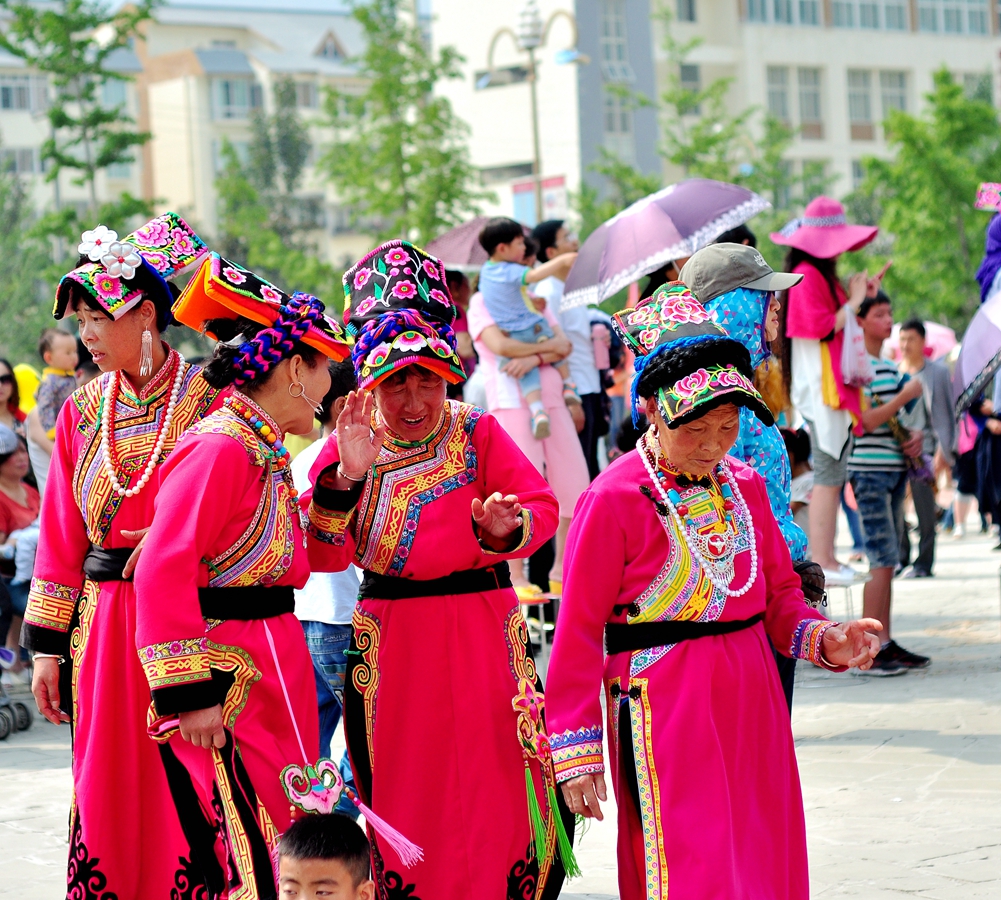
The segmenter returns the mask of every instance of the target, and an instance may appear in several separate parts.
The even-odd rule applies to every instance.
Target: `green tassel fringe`
[[[544,860],[549,859],[549,849],[547,841],[547,828],[536,796],[534,782],[530,768],[526,764],[525,769],[526,788],[530,818],[534,837],[536,856],[540,863],[540,869]]]
[[[572,844],[566,832],[561,818],[554,789],[551,784],[547,784],[547,797],[550,809],[555,819],[556,833],[558,852],[564,868],[567,878],[580,877],[582,873],[577,862],[573,851]]]

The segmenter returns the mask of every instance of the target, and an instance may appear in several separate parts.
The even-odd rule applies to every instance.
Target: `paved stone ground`
[[[1001,559],[986,536],[940,540],[936,579],[895,582],[894,636],[907,648],[933,656],[930,670],[889,679],[871,679],[803,670],[797,686],[794,725],[807,814],[813,897],[822,898],[864,897],[868,900],[913,897],[935,900],[976,900],[1001,897],[1001,614],[998,569]],[[66,816],[71,790],[68,731],[37,721],[31,730],[0,743],[0,897],[52,900],[63,896]],[[570,900],[615,900],[617,896],[614,849],[614,811],[609,803],[605,823],[593,823],[578,849],[585,876],[569,884],[563,895]],[[833,617],[845,616],[845,598],[834,596]]]

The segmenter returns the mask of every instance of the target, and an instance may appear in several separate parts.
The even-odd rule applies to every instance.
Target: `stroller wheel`
[[[15,726],[18,731],[26,731],[31,727],[33,719],[32,713],[30,709],[26,704],[19,702],[15,702],[12,704],[15,721]]]
[[[5,706],[0,709],[0,740],[5,740],[14,729],[14,717],[12,712]]]

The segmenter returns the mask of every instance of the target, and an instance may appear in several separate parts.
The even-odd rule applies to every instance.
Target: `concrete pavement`
[[[865,897],[869,900],[912,897],[940,900],[976,900],[1001,897],[1001,598],[998,569],[1001,553],[991,553],[992,539],[973,535],[959,542],[943,536],[934,579],[895,582],[893,635],[905,648],[933,656],[929,671],[880,679],[831,674],[800,666],[793,721],[806,806],[813,896],[817,898]],[[71,792],[68,731],[37,720],[32,730],[0,742],[0,897],[52,900],[63,896],[66,818]],[[569,884],[562,895],[569,900],[613,900],[618,897],[615,874],[613,803],[607,804],[605,823],[592,823],[577,848],[584,875]],[[845,617],[845,598],[835,592],[832,618]],[[855,589],[855,615],[859,614],[861,590]]]

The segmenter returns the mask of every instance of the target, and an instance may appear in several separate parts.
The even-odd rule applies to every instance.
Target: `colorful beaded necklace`
[[[718,483],[723,502],[725,530],[702,534],[689,514],[691,510],[675,487],[667,487],[667,473],[660,469],[659,463],[661,448],[656,436],[652,430],[645,433],[637,443],[637,449],[652,482],[690,551],[693,560],[698,562],[715,588],[727,596],[738,597],[748,593],[757,578],[758,558],[753,528],[747,529],[750,540],[751,567],[746,583],[736,591],[729,588],[735,573],[735,557],[734,542],[739,526],[734,513],[738,507],[744,521],[749,527],[753,519],[725,458],[713,471],[713,481]]]

